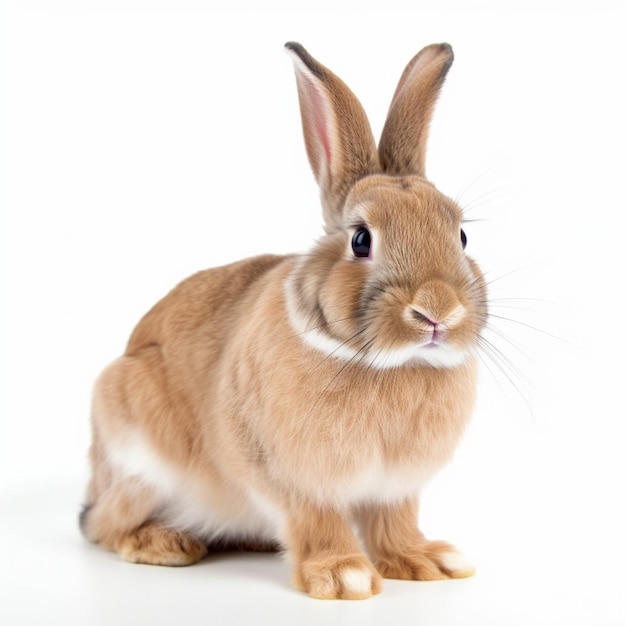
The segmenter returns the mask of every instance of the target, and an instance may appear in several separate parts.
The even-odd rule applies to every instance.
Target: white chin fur
[[[427,348],[416,343],[400,348],[374,351],[370,353],[358,353],[358,351],[327,335],[317,329],[310,330],[298,330],[299,335],[307,345],[325,355],[348,361],[353,359],[367,366],[382,370],[395,368],[407,365],[424,365],[439,368],[453,368],[459,366],[467,360],[469,353],[444,344],[436,347]]]
[[[367,364],[379,369],[385,369],[403,366],[413,364],[420,364],[438,368],[453,368],[458,366],[465,362],[468,356],[467,351],[462,351],[445,344],[435,347],[428,348],[417,344],[412,344],[403,348],[386,350],[372,355],[364,360]]]
[[[435,347],[426,347],[418,343],[410,344],[401,348],[394,348],[361,353],[347,345],[341,341],[329,336],[317,328],[311,328],[304,316],[298,313],[287,288],[286,300],[289,318],[292,326],[301,339],[310,347],[326,356],[348,361],[354,359],[366,366],[382,370],[395,368],[407,365],[424,365],[441,369],[458,367],[466,361],[470,353],[466,350],[461,350],[445,344]]]

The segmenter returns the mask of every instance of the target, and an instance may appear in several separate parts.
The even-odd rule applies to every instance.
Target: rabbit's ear
[[[341,212],[347,194],[352,185],[362,177],[380,171],[375,142],[367,117],[358,99],[340,79],[308,54],[300,44],[291,42],[286,44],[294,63],[297,83],[304,137],[309,160],[320,189],[327,231],[331,231],[342,225]]]
[[[421,50],[409,63],[402,74],[391,103],[378,148],[381,165],[386,173],[397,175],[425,175],[425,157],[429,126],[438,94],[453,60],[453,52],[451,46],[445,43],[430,45]]]

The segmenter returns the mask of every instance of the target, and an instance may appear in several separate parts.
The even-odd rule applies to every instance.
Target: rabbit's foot
[[[364,599],[379,593],[382,589],[382,579],[366,557],[358,555],[341,557],[333,556],[320,557],[304,561],[298,569],[294,581],[294,586],[315,598],[322,599]]]
[[[142,526],[120,539],[116,549],[125,560],[135,563],[169,566],[186,566],[197,562],[207,555],[208,550],[205,544],[180,531],[156,524],[149,523]]]
[[[410,580],[439,580],[453,578],[463,578],[472,576],[475,572],[475,568],[462,553],[458,551],[451,545],[445,542],[437,541],[429,541],[419,545],[405,553],[379,555],[375,562],[377,570],[384,578]]]

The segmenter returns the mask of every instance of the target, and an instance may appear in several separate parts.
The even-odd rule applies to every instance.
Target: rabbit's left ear
[[[421,50],[408,64],[402,75],[392,100],[378,147],[381,164],[385,172],[394,175],[425,175],[425,157],[429,126],[438,94],[453,60],[453,52],[450,45],[445,43],[430,45]]]
[[[380,170],[375,142],[368,119],[359,101],[345,83],[317,61],[299,44],[291,42],[285,45],[292,57],[296,74],[304,137],[309,160],[320,189],[327,232],[343,225],[342,210],[347,193],[357,180]]]

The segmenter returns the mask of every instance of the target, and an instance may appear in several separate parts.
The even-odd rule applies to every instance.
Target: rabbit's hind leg
[[[119,553],[125,560],[136,563],[172,566],[190,565],[202,559],[208,552],[207,545],[187,532],[172,528],[152,519],[157,507],[157,495],[154,489],[134,477],[127,477],[112,484],[102,493],[96,502],[85,507],[80,519],[83,532],[88,539],[101,546]]]
[[[208,554],[208,548],[204,543],[184,532],[155,523],[148,522],[118,540],[116,548],[119,553],[125,560],[136,563],[169,566],[184,566],[194,564]]]

